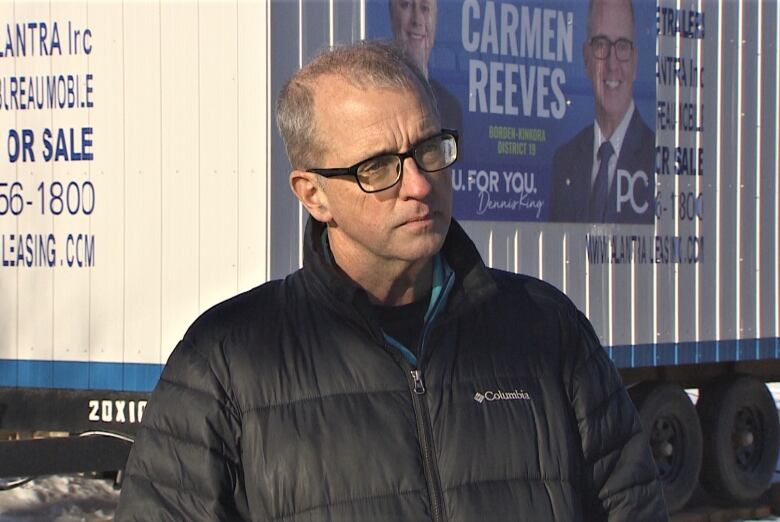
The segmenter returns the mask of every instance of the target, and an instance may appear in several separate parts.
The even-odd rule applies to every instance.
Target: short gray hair
[[[313,168],[326,147],[316,132],[314,106],[314,93],[318,79],[327,75],[334,75],[361,89],[372,87],[418,90],[429,102],[431,109],[439,116],[435,98],[430,85],[416,64],[408,58],[400,47],[389,41],[360,41],[355,43],[335,46],[324,51],[293,75],[282,88],[276,104],[276,118],[279,131],[284,141],[287,153],[294,169]]]

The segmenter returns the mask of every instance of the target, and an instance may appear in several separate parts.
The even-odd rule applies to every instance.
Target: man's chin
[[[622,120],[630,106],[630,97],[628,102],[615,100],[614,94],[604,98],[597,111],[598,119],[618,123]]]
[[[424,68],[428,60],[429,54],[425,40],[413,40],[407,39],[404,43],[404,47],[406,54],[416,62],[417,62],[419,66]]]
[[[408,261],[413,262],[431,258],[437,254],[442,248],[444,241],[444,237],[432,237],[420,238],[415,241],[407,242],[403,247],[404,252],[399,257]]]

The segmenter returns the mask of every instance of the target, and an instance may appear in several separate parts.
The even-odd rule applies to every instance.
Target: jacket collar
[[[312,290],[327,301],[331,307],[344,311],[344,304],[350,304],[364,320],[374,324],[367,295],[364,290],[347,278],[332,261],[332,255],[328,246],[325,232],[326,226],[310,217],[306,226],[304,241],[304,276],[313,286]],[[442,250],[445,261],[455,273],[455,283],[445,308],[447,314],[459,314],[479,304],[497,290],[496,284],[491,274],[484,264],[475,246],[454,218],[452,220]]]

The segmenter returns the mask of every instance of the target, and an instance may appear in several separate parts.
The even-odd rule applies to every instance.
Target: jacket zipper
[[[444,522],[445,518],[442,509],[442,494],[440,481],[433,453],[433,438],[428,409],[424,399],[426,391],[421,370],[414,368],[404,360],[402,364],[407,372],[407,379],[410,389],[415,414],[423,461],[424,472],[431,502],[432,518],[434,522]]]

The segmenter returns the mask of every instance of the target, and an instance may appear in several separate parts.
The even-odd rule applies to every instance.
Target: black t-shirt
[[[424,323],[424,319],[430,300],[430,292],[420,299],[407,305],[395,306],[388,306],[374,305],[373,308],[379,323],[384,332],[400,342],[414,354],[418,355],[418,346]]]

